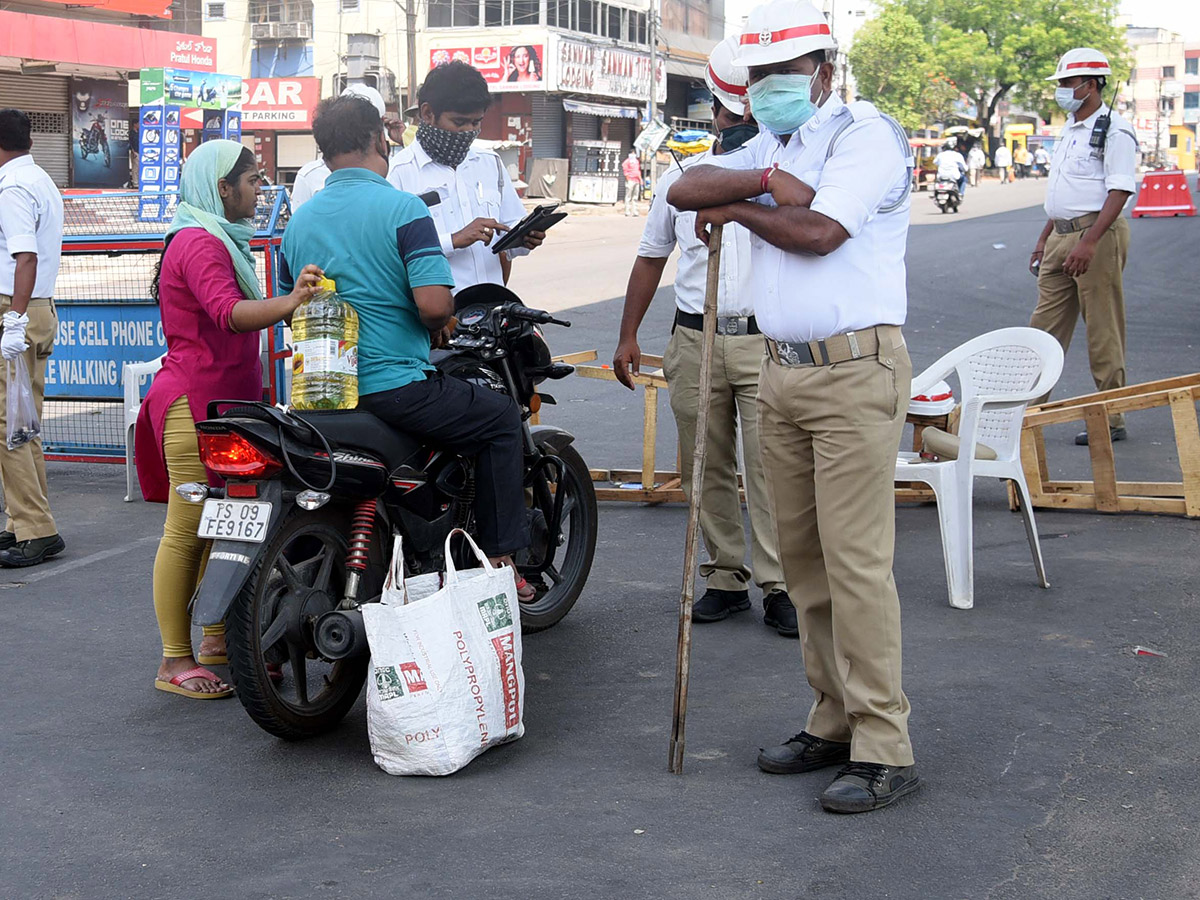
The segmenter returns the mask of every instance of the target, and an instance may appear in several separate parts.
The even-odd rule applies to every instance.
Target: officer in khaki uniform
[[[797,637],[796,611],[786,591],[764,479],[757,432],[756,397],[765,344],[754,315],[750,235],[744,228],[732,224],[724,233],[718,294],[718,322],[709,410],[708,454],[700,506],[700,526],[710,558],[699,567],[707,589],[694,606],[693,619],[699,623],[719,621],[750,607],[748,584],[752,578],[763,590],[764,623],[786,637]],[[742,143],[758,134],[757,126],[744,120],[747,71],[731,63],[738,47],[736,35],[717,45],[706,68],[706,81],[714,99],[714,126],[719,134],[711,152],[671,167],[659,180],[628,286],[614,368],[620,380],[632,389],[629,373],[637,371],[640,354],[636,334],[660,281],[667,260],[678,245],[680,256],[674,290],[677,309],[672,334],[663,361],[681,448],[681,470],[683,490],[690,493],[696,423],[700,399],[699,377],[708,249],[695,235],[695,214],[672,208],[665,196],[686,167],[738,153]],[[746,495],[751,527],[751,568],[745,566],[746,544],[738,485],[737,434],[741,422]]]
[[[35,404],[41,418],[46,364],[51,353],[58,325],[52,297],[60,261],[63,225],[63,204],[59,190],[29,154],[31,127],[27,114],[15,109],[0,109],[0,321],[4,330],[0,338],[0,352],[6,364],[22,356],[30,373]],[[66,548],[50,512],[44,460],[39,437],[12,450],[6,448],[7,380],[0,377],[0,474],[8,519],[5,530],[0,535],[0,567],[21,567],[39,564]]]
[[[1051,80],[1057,81],[1056,102],[1069,113],[1051,162],[1045,207],[1048,217],[1029,263],[1038,280],[1038,300],[1030,324],[1053,335],[1067,351],[1080,314],[1085,323],[1091,371],[1097,390],[1117,389],[1126,385],[1125,352],[1125,310],[1122,278],[1131,230],[1121,211],[1135,189],[1136,137],[1129,123],[1103,103],[1101,96],[1111,69],[1105,55],[1090,48],[1078,48],[1063,55]],[[1115,442],[1126,438],[1123,414],[1110,416],[1110,437]],[[1087,445],[1086,431],[1076,436],[1075,444]]]
[[[768,343],[759,383],[759,437],[787,586],[798,612],[805,673],[816,697],[803,730],[783,744],[760,753],[757,764],[767,773],[792,774],[843,765],[819,801],[830,812],[853,813],[878,809],[919,787],[908,730],[909,704],[901,686],[900,604],[892,574],[895,523],[893,477],[909,395],[912,368],[901,329],[906,317],[905,261],[912,157],[904,130],[865,101],[844,105],[832,91],[834,41],[823,14],[804,0],[775,0],[752,11],[740,39],[739,63],[749,67],[749,107],[764,132],[719,167],[695,164],[672,186],[667,199],[680,209],[698,209],[697,228],[736,222],[751,230],[756,315]]]

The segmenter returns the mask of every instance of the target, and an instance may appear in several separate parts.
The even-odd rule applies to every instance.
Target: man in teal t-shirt
[[[476,518],[480,545],[495,562],[511,563],[510,554],[529,545],[529,531],[522,486],[523,456],[520,413],[513,399],[441,373],[429,365],[430,342],[440,339],[454,311],[451,273],[428,210],[416,196],[396,189],[387,182],[388,156],[382,121],[371,102],[352,95],[324,100],[316,110],[313,133],[331,173],[323,190],[294,214],[283,236],[280,287],[290,291],[291,273],[310,263],[320,266],[359,316],[359,408],[373,413],[393,427],[452,451],[476,457]],[[533,590],[518,575],[518,590],[523,599],[532,599]]]

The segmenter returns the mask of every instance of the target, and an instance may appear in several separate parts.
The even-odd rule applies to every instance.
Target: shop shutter
[[[532,97],[532,157],[537,158],[566,158],[565,137],[565,117],[561,97],[535,93]]]
[[[33,147],[31,153],[36,163],[46,171],[61,189],[69,185],[72,138],[70,116],[69,78],[59,76],[0,74],[0,108],[13,107],[24,110],[31,118]]]
[[[599,140],[601,132],[601,118],[592,115],[581,113],[571,113],[572,140]]]

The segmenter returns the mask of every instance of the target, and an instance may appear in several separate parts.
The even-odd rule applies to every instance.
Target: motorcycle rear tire
[[[344,514],[327,508],[315,513],[293,512],[269,540],[270,544],[251,576],[231,604],[226,618],[228,655],[232,681],[240,701],[253,720],[267,732],[286,740],[298,740],[329,732],[337,726],[357,701],[367,675],[369,658],[365,656],[343,660],[333,664],[325,691],[305,707],[286,700],[270,678],[261,644],[264,628],[263,613],[269,590],[269,575],[281,554],[299,540],[319,541],[336,552],[335,568],[344,575],[348,522]],[[285,636],[276,646],[291,646]],[[334,589],[333,603],[340,600],[340,593]],[[302,654],[299,661],[307,668],[307,660]],[[297,657],[292,655],[290,664],[295,665]]]
[[[523,632],[527,634],[548,629],[563,619],[575,605],[586,583],[593,562],[598,530],[598,508],[593,483],[586,463],[573,446],[567,446],[555,453],[566,465],[566,488],[569,492],[564,502],[574,499],[575,507],[572,511],[571,531],[559,569],[562,580],[556,583],[548,577],[549,589],[530,603],[521,603],[521,620]]]

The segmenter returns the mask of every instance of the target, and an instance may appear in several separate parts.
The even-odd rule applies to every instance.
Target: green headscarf
[[[166,237],[186,228],[199,227],[221,240],[230,253],[239,285],[247,299],[263,300],[257,277],[255,261],[249,243],[254,231],[252,220],[245,218],[232,223],[225,218],[224,207],[218,188],[218,181],[232,170],[244,148],[241,143],[228,140],[213,140],[201,144],[187,158],[183,167],[180,186],[181,198]]]

